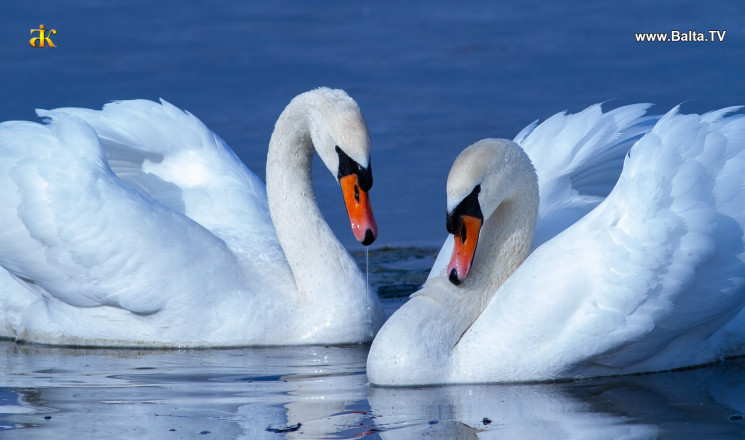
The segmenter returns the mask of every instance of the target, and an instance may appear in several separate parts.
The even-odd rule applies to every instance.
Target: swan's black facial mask
[[[339,158],[339,165],[337,174],[337,178],[341,180],[341,178],[353,174],[357,176],[359,186],[361,190],[368,191],[371,189],[373,182],[373,178],[371,168],[371,163],[369,163],[367,168],[365,168],[360,165],[345,153],[340,147],[336,146],[335,149]]]
[[[368,193],[372,185],[372,173],[370,167],[364,168],[352,159],[337,146],[336,151],[339,157],[339,166],[337,174],[342,190],[353,233],[358,241],[367,247],[377,238],[377,227],[370,204]]]
[[[478,199],[478,195],[481,189],[478,184],[470,194],[461,201],[452,212],[446,212],[446,225],[448,232],[454,235],[454,243],[453,252],[447,270],[449,280],[456,285],[461,284],[470,270],[475,253],[481,227],[483,223],[483,216]]]
[[[463,199],[453,210],[452,212],[446,212],[446,228],[449,233],[455,235],[461,232],[462,225],[462,217],[465,215],[479,219],[483,222],[483,216],[478,199],[478,195],[481,190],[480,185],[476,185],[470,194]]]

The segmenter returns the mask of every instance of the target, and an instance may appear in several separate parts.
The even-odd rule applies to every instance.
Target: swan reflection
[[[334,347],[297,347],[227,350],[132,350],[76,349],[20,345],[0,341],[0,427],[12,438],[167,438],[168,434],[193,438],[206,431],[211,438],[263,439],[376,438],[390,439],[433,438],[452,439],[465,438],[644,438],[697,436],[740,439],[745,431],[745,359],[734,359],[715,366],[680,372],[557,383],[517,385],[474,385],[404,388],[369,387],[364,370],[367,346]]]
[[[369,398],[376,426],[384,439],[437,438],[447,439],[530,438],[572,439],[581,438],[677,438],[700,435],[705,437],[716,431],[718,438],[740,438],[745,430],[741,415],[745,410],[745,360],[729,360],[721,365],[686,371],[570,382],[511,385],[466,385],[406,388],[371,387]]]

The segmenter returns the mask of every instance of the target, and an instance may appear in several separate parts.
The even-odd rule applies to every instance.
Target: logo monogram
[[[51,35],[58,32],[54,29],[48,30],[50,31],[45,30],[45,26],[43,24],[39,26],[39,29],[31,29],[31,35],[38,31],[39,36],[30,40],[30,45],[33,47],[45,47],[47,46],[52,47],[56,47],[51,39]]]

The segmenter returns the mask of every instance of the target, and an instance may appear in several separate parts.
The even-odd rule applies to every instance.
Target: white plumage
[[[745,116],[725,116],[736,107],[701,115],[681,115],[676,107],[658,120],[650,131],[650,120],[641,118],[643,107],[629,106],[601,115],[596,106],[575,115],[558,115],[516,137],[535,165],[541,199],[537,214],[535,249],[520,265],[520,247],[498,262],[495,257],[509,245],[509,240],[489,240],[491,236],[511,233],[510,224],[489,223],[487,212],[472,271],[461,286],[452,285],[443,274],[443,257],[439,258],[431,280],[387,321],[374,341],[368,361],[368,375],[372,383],[387,385],[528,381],[666,370],[715,361],[742,351],[745,340],[745,235]],[[495,213],[507,219],[516,218],[510,197]],[[501,152],[492,156],[499,170],[511,168]],[[453,167],[447,185],[468,175]],[[485,195],[489,182],[469,181],[470,189],[481,182]],[[452,247],[452,237],[441,251],[447,255]],[[627,145],[648,130],[626,154]],[[491,144],[512,145],[509,141],[487,141]],[[501,182],[508,185],[519,180],[504,178]],[[523,225],[533,220],[522,214]],[[460,200],[448,200],[450,207]]]
[[[264,184],[242,164],[226,144],[195,117],[167,103],[137,100],[111,103],[99,111],[69,108],[38,112],[51,120],[45,125],[28,122],[0,123],[0,264],[0,331],[3,336],[41,343],[88,345],[217,346],[318,343],[350,343],[370,340],[382,321],[380,306],[351,257],[337,241],[318,211],[296,205],[315,203],[308,169],[296,169],[293,160],[272,163],[278,180],[291,175],[295,186],[284,202],[302,212],[304,221],[281,217],[278,222],[306,237],[302,245],[307,253],[293,256],[281,246],[271,219]],[[354,101],[342,91],[319,89],[297,96],[286,109],[272,137],[275,156],[311,155],[314,147],[328,157],[338,145],[365,166],[369,157],[369,140],[365,123]],[[313,279],[303,279],[287,261],[294,258]],[[329,253],[329,258],[312,260],[310,248]]]

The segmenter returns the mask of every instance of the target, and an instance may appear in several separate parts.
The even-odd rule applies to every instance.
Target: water
[[[396,439],[513,438],[671,438],[742,438],[745,432],[745,359],[734,359],[721,364],[686,371],[561,383],[400,388],[371,388],[364,373],[368,346],[200,350],[139,350],[77,349],[21,345],[6,341],[0,342],[0,439],[132,438],[175,439],[185,438],[294,439],[346,438]],[[383,307],[390,316],[424,280],[436,250],[421,248],[384,248],[370,251],[370,283],[384,298]],[[364,252],[354,254],[362,264]]]
[[[364,371],[367,346],[184,351],[89,350],[25,346],[3,341],[0,345],[0,358],[3,366],[0,378],[0,437],[10,439],[130,438],[309,439],[332,438],[434,439],[473,438],[637,438],[741,438],[745,433],[745,361],[738,360],[711,367],[673,373],[554,384],[512,385],[481,385],[401,389],[369,388]]]
[[[202,3],[171,0],[117,2],[36,0],[27,2],[3,2],[0,11],[0,120],[34,118],[33,109],[61,106],[99,107],[112,99],[163,98],[194,113],[229,143],[252,170],[263,178],[268,141],[277,116],[295,94],[322,85],[346,89],[360,104],[371,132],[375,178],[371,199],[380,234],[374,246],[437,245],[444,239],[445,179],[453,159],[469,144],[486,137],[514,137],[525,125],[563,110],[578,111],[593,103],[609,101],[609,107],[636,102],[652,102],[659,113],[683,102],[683,111],[704,111],[745,102],[745,3],[740,0],[701,1],[549,2],[526,0],[453,2],[446,0],[419,2],[391,0],[371,1],[330,0],[253,2],[213,1],[207,9]],[[355,246],[335,179],[317,163],[314,172],[319,205],[346,246]],[[636,43],[634,32],[667,32],[671,30],[727,30],[723,43]],[[57,30],[54,49],[30,48],[29,31],[42,23]]]
[[[299,1],[190,3],[176,0],[115,2],[38,0],[0,4],[0,120],[34,118],[33,109],[66,106],[99,107],[112,99],[163,98],[194,113],[228,142],[251,169],[263,177],[268,140],[276,117],[295,94],[322,85],[346,89],[360,104],[372,134],[375,181],[371,196],[380,236],[370,253],[370,284],[378,291],[390,316],[423,281],[444,236],[444,182],[453,159],[466,145],[485,137],[512,137],[527,124],[565,109],[576,111],[596,102],[609,101],[608,106],[651,101],[658,113],[682,102],[684,111],[703,111],[745,102],[745,3],[740,0],[663,2],[543,2],[528,0],[453,2],[445,1]],[[740,359],[691,371],[570,383],[511,386],[484,385],[414,389],[370,389],[364,376],[366,347],[309,347],[285,349],[174,351],[86,350],[0,344],[0,438],[319,438],[743,438],[745,364]],[[336,183],[316,161],[314,171],[317,199],[332,227],[362,263],[362,251],[354,241]],[[723,43],[636,43],[633,32],[667,32],[671,30],[727,30]],[[29,47],[29,31],[42,23],[57,30],[54,50]]]

